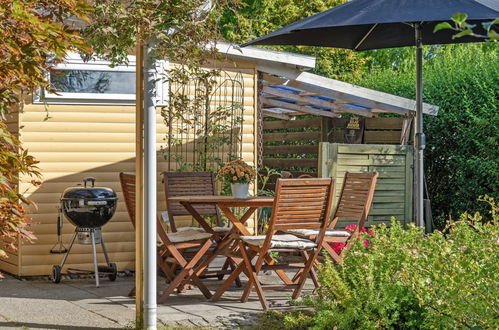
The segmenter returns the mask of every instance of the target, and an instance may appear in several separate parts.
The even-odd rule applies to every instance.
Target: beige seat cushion
[[[197,230],[183,230],[173,233],[168,233],[167,235],[171,242],[174,243],[182,243],[191,241],[202,240],[211,238],[212,234]]]
[[[286,233],[287,233],[301,237],[307,237],[314,236],[318,235],[320,231],[317,229],[295,229],[291,230],[287,230]],[[344,237],[348,238],[351,234],[347,231],[339,230],[328,229],[326,232],[325,236],[330,237]]]
[[[181,228],[177,228],[177,232],[187,231],[192,230],[196,231],[205,232],[203,228],[199,227],[179,227]],[[231,230],[231,228],[227,227],[220,227],[216,226],[218,227],[212,227],[213,231],[216,233],[223,233],[227,232]]]
[[[316,243],[310,240],[302,238],[289,234],[285,234],[281,235],[273,235],[270,248],[275,248],[298,249],[311,249],[317,247]],[[241,236],[240,238],[246,243],[252,245],[259,246],[263,246],[266,236],[264,235],[260,235],[258,236]]]

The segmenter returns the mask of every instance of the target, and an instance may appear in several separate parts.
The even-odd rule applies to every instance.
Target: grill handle
[[[96,186],[95,185],[95,183],[96,179],[93,177],[87,177],[83,179],[84,184],[85,188],[87,187],[87,183],[90,182],[92,183],[92,187]]]

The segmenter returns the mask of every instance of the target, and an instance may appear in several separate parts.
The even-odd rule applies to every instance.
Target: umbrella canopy
[[[416,114],[414,122],[415,170],[415,198],[414,202],[415,222],[429,231],[432,225],[424,220],[424,199],[423,195],[424,179],[424,162],[425,136],[423,132],[423,104],[422,45],[476,42],[484,40],[471,36],[452,38],[457,33],[449,28],[433,33],[436,25],[444,21],[449,21],[455,13],[464,13],[468,15],[467,23],[476,25],[478,33],[486,34],[480,23],[491,21],[499,16],[499,0],[353,0],[344,4],[291,24],[272,33],[254,40],[244,45],[301,45],[346,48],[356,50],[364,50],[412,46],[416,46]]]
[[[437,44],[476,42],[481,40],[469,36],[455,39],[451,37],[457,32],[450,30],[443,30],[433,33],[435,25],[443,21],[449,21],[453,14],[459,12],[468,14],[468,23],[477,24],[477,29],[482,29],[479,23],[499,18],[499,1],[494,0],[354,0],[344,4],[293,23],[268,35],[258,38],[244,45],[300,45],[334,47],[358,50],[364,50],[411,46],[415,46],[414,23],[422,23],[422,40],[424,45]]]

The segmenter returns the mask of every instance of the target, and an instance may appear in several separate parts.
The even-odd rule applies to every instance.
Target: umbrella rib
[[[378,23],[375,23],[371,28],[357,44],[354,48],[354,50],[358,50],[358,49],[362,43],[366,40],[376,27],[377,27]]]

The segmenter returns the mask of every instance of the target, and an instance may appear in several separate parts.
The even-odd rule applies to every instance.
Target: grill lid
[[[117,200],[117,196],[113,189],[105,187],[94,187],[95,178],[83,178],[84,186],[80,186],[70,187],[64,190],[61,200],[63,201],[74,200],[101,201]],[[87,184],[91,181],[92,186],[88,188]]]

